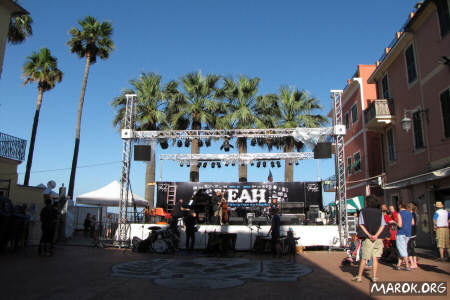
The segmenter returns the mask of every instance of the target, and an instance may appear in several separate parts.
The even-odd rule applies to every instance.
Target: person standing
[[[416,245],[415,237],[416,238],[417,217],[415,212],[416,208],[415,204],[411,202],[410,201],[407,205],[407,208],[410,213],[411,212],[413,220],[413,224],[411,227],[411,236],[408,241],[407,252],[408,250],[408,256],[410,260],[411,267],[409,268],[414,269],[418,268],[417,261],[417,256],[415,251]]]
[[[397,264],[395,267],[396,271],[401,269],[401,261],[403,260],[405,264],[405,268],[403,270],[407,271],[411,271],[409,263],[407,247],[409,238],[410,239],[412,226],[414,222],[412,214],[406,209],[407,207],[404,201],[399,202],[398,223],[399,228],[397,232],[396,239],[396,245],[400,256]]]
[[[271,237],[272,237],[271,241],[272,245],[272,249],[274,257],[276,257],[280,258],[281,256],[281,245],[279,240],[280,236],[280,231],[281,221],[277,209],[271,209],[270,214],[271,212],[272,216],[271,226],[267,236],[271,233]]]
[[[442,202],[438,200],[435,205],[437,209],[433,216],[434,230],[436,233],[437,246],[439,250],[440,256],[440,260],[444,262],[444,249],[446,249],[448,258],[450,260],[449,233],[450,212],[446,211]]]
[[[362,281],[362,274],[368,260],[372,259],[373,263],[372,272],[372,282],[378,281],[377,275],[378,265],[378,258],[381,257],[383,250],[383,244],[381,235],[386,224],[381,209],[378,208],[378,200],[372,196],[368,196],[366,199],[367,208],[362,209],[360,212],[358,222],[358,237],[363,240],[361,246],[362,256],[360,262],[358,274],[353,279],[353,281],[360,282]]]
[[[87,213],[86,217],[84,221],[84,231],[85,237],[88,237],[91,230],[91,228],[92,222],[90,213]]]
[[[55,227],[56,225],[57,217],[54,211],[51,200],[47,198],[45,201],[45,207],[41,211],[40,216],[42,235],[38,249],[40,255],[51,256],[52,254],[51,249]]]
[[[189,252],[190,251],[194,249],[195,241],[195,235],[196,227],[195,229],[196,221],[196,214],[197,213],[193,212],[187,215],[184,219],[185,230],[186,238],[186,248]]]

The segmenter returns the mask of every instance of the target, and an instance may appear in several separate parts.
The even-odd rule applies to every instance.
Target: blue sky
[[[0,131],[29,140],[36,103],[37,85],[22,86],[21,71],[27,55],[46,46],[58,60],[59,67],[64,73],[63,81],[49,92],[45,93],[41,110],[30,183],[34,185],[52,180],[68,185],[73,150],[77,109],[85,61],[71,54],[66,44],[69,38],[68,31],[84,16],[91,15],[100,20],[112,21],[114,29],[113,39],[117,47],[108,60],[97,62],[90,71],[84,105],[78,166],[104,164],[96,167],[80,168],[77,172],[75,195],[90,191],[120,178],[122,143],[117,131],[111,126],[114,112],[108,103],[123,89],[129,87],[129,80],[138,77],[141,72],[156,72],[162,75],[164,83],[189,72],[201,70],[204,74],[241,75],[255,76],[261,79],[259,90],[260,94],[277,92],[282,84],[305,89],[320,100],[326,115],[330,108],[329,89],[342,89],[355,71],[357,64],[370,64],[376,61],[414,7],[416,0],[340,1],[253,1],[245,0],[210,1],[206,0],[116,1],[98,0],[94,1],[22,0],[21,5],[29,11],[34,20],[32,37],[21,45],[7,45],[0,84]],[[201,169],[200,181],[237,181],[237,167],[214,169]],[[180,167],[174,163],[164,162],[162,180],[187,181],[190,169]],[[303,161],[295,170],[295,181],[315,180],[318,175],[317,161]],[[134,162],[131,175],[133,190],[140,195],[144,194],[144,163]],[[267,181],[268,170],[249,168],[248,181]],[[334,162],[330,159],[320,161],[320,174],[323,179],[334,173]],[[276,168],[272,170],[274,181],[283,181],[285,170]],[[19,184],[23,182],[26,161],[19,166]],[[174,148],[163,153],[188,152],[187,148]],[[218,147],[210,147],[206,152],[218,152]],[[333,195],[327,194],[324,201],[330,201]],[[157,161],[157,178],[159,179],[159,161]],[[157,155],[163,151],[158,147]]]

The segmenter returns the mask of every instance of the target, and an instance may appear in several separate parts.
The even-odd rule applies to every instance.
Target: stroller
[[[350,242],[349,246],[345,249],[347,256],[343,259],[342,264],[343,266],[348,265],[357,265],[360,260],[361,256],[360,249],[361,251],[361,246],[362,240],[358,239],[356,235],[353,235]]]

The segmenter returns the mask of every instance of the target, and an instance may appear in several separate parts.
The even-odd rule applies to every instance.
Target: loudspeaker
[[[314,159],[329,158],[331,158],[331,142],[324,142],[320,143],[317,143],[316,147],[314,149]]]
[[[147,145],[135,145],[134,148],[134,160],[137,161],[150,161],[151,159],[151,146]]]
[[[243,225],[244,223],[244,218],[242,217],[229,217],[229,221],[228,219],[230,225]]]

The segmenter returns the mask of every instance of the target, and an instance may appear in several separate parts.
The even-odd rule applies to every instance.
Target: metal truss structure
[[[345,127],[342,122],[341,96],[343,91],[331,91],[335,114],[333,127],[318,128],[262,129],[205,130],[178,130],[156,131],[134,131],[134,125],[135,105],[136,95],[127,95],[126,112],[121,136],[123,140],[121,194],[119,214],[119,228],[118,241],[120,246],[126,243],[127,230],[126,223],[129,183],[129,177],[131,157],[131,147],[133,142],[143,141],[152,142],[156,140],[181,139],[225,139],[242,138],[269,139],[287,137],[291,137],[310,146],[316,144],[321,137],[335,138],[337,163],[336,172],[339,187],[337,197],[340,204],[340,216],[339,229],[341,246],[345,245],[348,235],[345,193],[345,176],[343,135],[345,135]],[[160,160],[175,160],[180,162],[207,161],[216,161],[248,163],[259,160],[291,160],[314,159],[313,152],[301,152],[299,153],[257,153],[235,154],[187,154],[161,155]]]
[[[291,152],[289,153],[245,153],[241,154],[237,153],[229,154],[160,154],[160,160],[170,160],[177,161],[182,163],[191,162],[189,163],[204,161],[217,161],[228,162],[243,163],[247,164],[255,161],[264,160],[295,160],[314,159],[314,152]]]
[[[120,190],[119,216],[118,233],[118,247],[127,246],[127,221],[129,189],[129,177],[130,171],[131,157],[132,139],[123,139],[122,164],[121,189]],[[135,126],[134,120],[135,112],[136,94],[126,94],[126,107],[125,114],[123,122],[123,129],[133,131]]]
[[[347,206],[346,192],[345,175],[345,164],[344,141],[344,135],[338,135],[335,137],[336,149],[336,153],[335,157],[336,161],[336,196],[337,206],[339,209],[339,230],[341,246],[345,246],[346,242],[349,237],[348,229]],[[333,101],[334,115],[334,121],[333,119],[335,125],[343,125],[342,102],[342,90],[331,90],[331,97]]]

